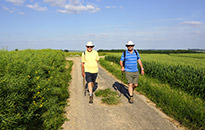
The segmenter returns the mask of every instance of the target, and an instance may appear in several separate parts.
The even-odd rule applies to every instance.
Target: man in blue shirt
[[[122,72],[125,71],[125,75],[128,82],[128,90],[130,97],[129,102],[132,103],[133,103],[133,88],[138,86],[139,74],[139,72],[137,66],[137,62],[138,62],[141,68],[141,74],[144,75],[144,69],[141,61],[140,58],[138,51],[137,51],[133,49],[134,47],[134,43],[132,41],[128,41],[126,44],[126,47],[129,49],[124,52],[123,53],[120,60],[121,70]]]

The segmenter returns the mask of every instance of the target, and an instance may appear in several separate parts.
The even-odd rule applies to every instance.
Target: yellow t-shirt
[[[84,71],[86,72],[93,73],[97,73],[98,71],[98,65],[97,61],[99,61],[99,57],[97,51],[93,50],[90,52],[89,53],[86,49],[85,54],[85,56],[83,51],[82,56],[82,61],[84,64]]]

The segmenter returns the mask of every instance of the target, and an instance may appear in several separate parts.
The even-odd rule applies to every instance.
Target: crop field
[[[205,73],[205,53],[201,53],[197,54],[140,54],[141,58],[145,71],[145,76],[140,76],[139,86],[137,90],[144,94],[159,106],[163,111],[177,120],[184,125],[191,129],[204,129],[205,119]],[[121,53],[117,53],[115,54],[111,54],[105,55],[105,59],[101,59],[100,64],[103,66],[115,76],[120,79],[121,75],[120,66],[119,64]],[[126,83],[126,80],[123,81]]]
[[[154,78],[156,78],[166,83],[168,83],[172,85],[172,87],[181,89],[191,94],[191,95],[200,97],[205,100],[205,55],[204,53],[200,54],[173,54],[169,55],[165,54],[143,54],[141,55],[141,59],[143,63],[145,69],[145,73],[150,76]],[[117,54],[113,55],[109,55],[105,57],[106,60],[111,61],[117,63],[119,63],[121,54]]]
[[[68,82],[71,78],[70,74],[72,63],[71,61],[67,62],[65,61],[65,57],[63,52],[55,50],[34,50],[12,51],[0,50],[0,115],[0,129],[19,129],[24,130],[33,129],[37,130],[46,129],[48,130],[53,129],[59,129],[63,123],[65,119],[63,115],[64,111],[64,108],[66,104],[66,100],[69,96],[67,89],[68,85]],[[65,68],[66,64],[68,66]]]

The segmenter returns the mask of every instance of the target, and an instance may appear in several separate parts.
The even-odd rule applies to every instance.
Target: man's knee
[[[131,87],[133,86],[133,83],[129,83],[128,86]]]
[[[90,82],[89,81],[88,86],[92,86],[92,84],[94,83]]]

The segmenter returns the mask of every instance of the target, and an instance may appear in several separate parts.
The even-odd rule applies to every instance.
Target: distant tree
[[[65,49],[64,52],[69,52],[69,50]]]
[[[18,51],[18,49],[15,49],[15,51]]]

